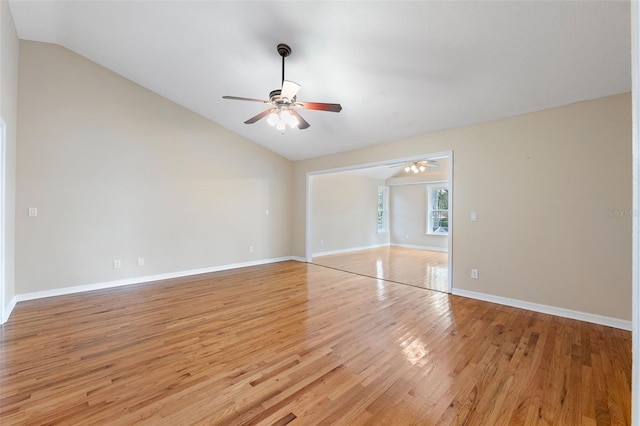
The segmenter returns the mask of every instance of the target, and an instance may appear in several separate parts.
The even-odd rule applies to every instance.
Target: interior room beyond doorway
[[[418,158],[358,169],[325,173],[309,176],[309,207],[310,214],[308,234],[310,238],[308,252],[312,263],[362,275],[444,292],[450,291],[449,250],[450,202],[450,154],[430,157]]]

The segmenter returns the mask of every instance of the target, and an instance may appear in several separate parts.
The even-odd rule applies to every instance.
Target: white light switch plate
[[[477,212],[471,212],[470,218],[472,222],[477,222],[478,220],[478,216]]]
[[[33,207],[31,207],[28,209],[28,213],[29,217],[36,217],[38,213],[37,212],[37,208]]]

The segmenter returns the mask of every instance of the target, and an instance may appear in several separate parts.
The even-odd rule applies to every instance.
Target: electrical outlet
[[[138,257],[137,260],[137,265],[140,267],[145,265],[145,261],[144,257]]]
[[[115,269],[117,269],[121,268],[121,261],[120,259],[117,259],[113,260],[113,268]]]
[[[31,217],[36,217],[38,215],[37,208],[35,207],[30,207],[28,210],[28,216]]]
[[[321,248],[324,244],[323,240],[321,238],[320,243]]]
[[[479,273],[478,274],[478,269],[471,269],[471,271],[470,275],[472,279],[478,279]]]
[[[249,252],[252,253],[254,252],[254,248],[253,246],[249,246]]]

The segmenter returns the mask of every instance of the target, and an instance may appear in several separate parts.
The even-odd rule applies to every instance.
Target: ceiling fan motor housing
[[[281,89],[278,89],[271,91],[269,95],[270,100],[274,101],[272,100],[279,98],[281,94]]]
[[[296,100],[296,96],[295,96],[290,100],[281,96],[282,91],[280,90],[282,89],[277,89],[270,92],[269,97],[270,101],[277,107],[283,106],[286,105],[288,106],[294,104]]]

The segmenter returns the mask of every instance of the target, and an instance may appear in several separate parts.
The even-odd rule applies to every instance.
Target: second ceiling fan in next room
[[[407,163],[401,163],[393,164],[388,167],[392,168],[397,167],[404,166],[404,171],[407,173],[413,172],[414,173],[424,172],[428,168],[437,168],[441,165],[435,160],[418,160],[416,161],[411,161]]]
[[[270,108],[245,121],[245,124],[252,124],[267,116],[267,122],[275,127],[279,130],[283,130],[287,127],[305,129],[311,126],[299,113],[297,109],[303,109],[335,112],[339,112],[343,109],[340,104],[330,103],[306,102],[301,102],[297,101],[297,94],[301,87],[300,85],[292,81],[285,80],[285,58],[291,54],[291,48],[285,44],[278,44],[277,48],[278,52],[282,58],[282,88],[270,91],[269,100],[265,100],[233,96],[223,96],[224,99],[258,102],[271,105]]]

